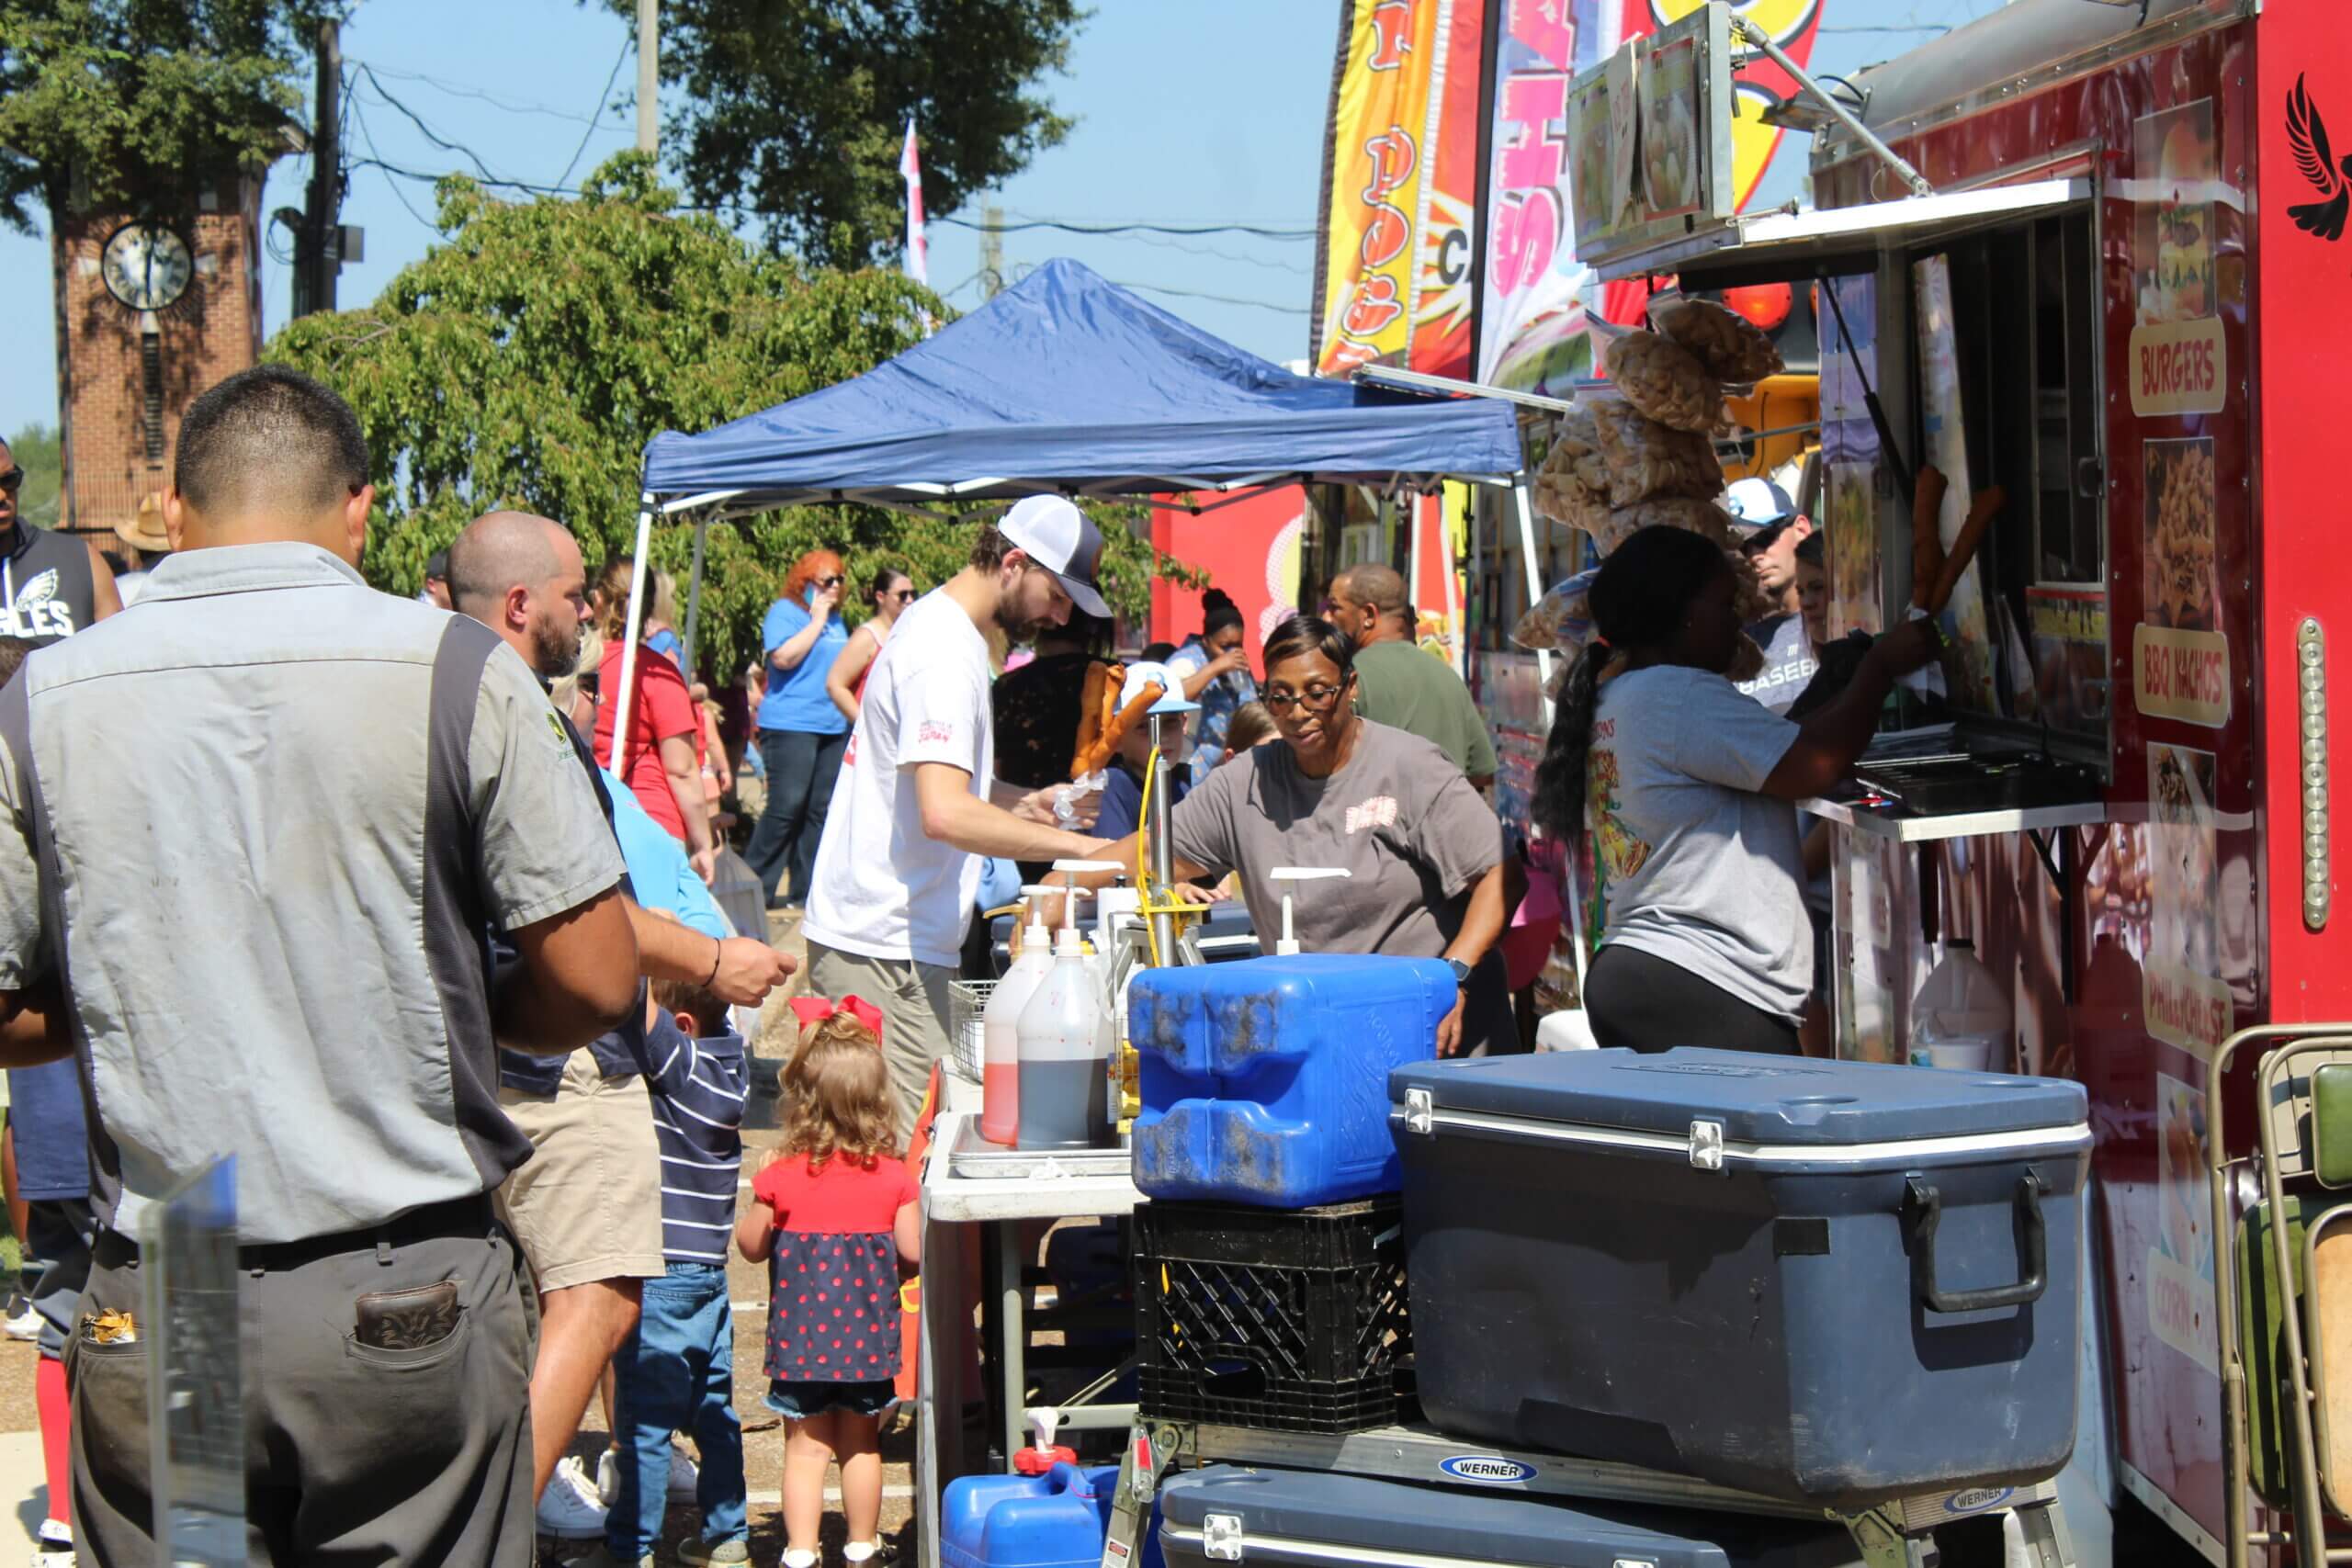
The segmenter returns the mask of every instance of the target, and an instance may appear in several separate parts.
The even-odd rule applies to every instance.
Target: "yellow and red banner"
[[[1336,75],[1325,163],[1325,210],[1318,246],[1313,357],[1317,374],[1340,376],[1372,361],[1456,378],[1471,372],[1472,253],[1476,214],[1484,0],[1348,0],[1345,51]]]

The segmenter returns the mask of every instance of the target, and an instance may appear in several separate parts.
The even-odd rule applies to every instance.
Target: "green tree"
[[[917,118],[926,208],[933,216],[955,212],[973,193],[1019,172],[1071,129],[1032,87],[1045,73],[1066,67],[1069,42],[1084,14],[1074,0],[665,0],[662,12],[661,72],[666,91],[665,143],[676,150],[672,162],[697,204],[756,211],[771,246],[842,266],[877,260],[902,241],[904,207],[899,164],[907,118]],[[633,15],[635,0],[606,0],[618,14]]]
[[[442,181],[438,220],[447,241],[400,273],[368,309],[294,321],[269,344],[265,355],[322,378],[352,402],[369,442],[380,503],[362,568],[376,585],[413,593],[425,558],[481,512],[506,505],[560,519],[581,539],[592,569],[633,547],[643,446],[662,430],[701,431],[859,374],[919,340],[922,312],[946,313],[932,294],[893,270],[829,270],[763,254],[709,216],[682,215],[646,156],[621,153],[591,176],[581,197],[506,204],[460,175]],[[871,507],[789,509],[710,528],[698,642],[718,670],[758,656],[759,622],[793,561],[810,547],[838,549],[856,583],[886,560],[904,567],[927,589],[962,566],[970,531]],[[1102,508],[1111,595],[1131,615],[1144,610],[1156,558],[1123,523],[1136,508]],[[693,528],[682,522],[655,528],[654,562],[686,581]]]
[[[7,0],[0,6],[0,216],[20,231],[31,230],[36,201],[57,212],[74,200],[101,207],[133,202],[158,210],[192,204],[197,193],[234,174],[258,175],[294,146],[304,59],[319,18],[342,9],[322,0]]]
[[[6,437],[14,461],[27,475],[17,496],[19,514],[35,526],[54,528],[59,522],[62,484],[61,436],[56,425],[35,423]]]

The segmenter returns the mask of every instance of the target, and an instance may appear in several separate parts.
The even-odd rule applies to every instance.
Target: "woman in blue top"
[[[1235,709],[1258,698],[1257,686],[1250,674],[1241,613],[1227,595],[1212,588],[1203,594],[1203,631],[1179,647],[1167,661],[1169,669],[1182,678],[1184,697],[1200,705],[1194,746],[1188,761],[1191,784],[1197,785],[1226,755],[1227,728]]]
[[[799,908],[808,896],[812,869],[849,732],[848,721],[827,693],[827,677],[849,636],[838,610],[846,574],[839,555],[820,548],[798,559],[763,622],[766,686],[757,715],[758,739],[766,776],[767,800],[744,858],[764,889],[769,907]],[[789,868],[789,892],[781,880]]]

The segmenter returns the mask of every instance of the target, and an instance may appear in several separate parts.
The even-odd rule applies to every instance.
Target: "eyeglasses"
[[[915,591],[910,588],[890,592],[888,596],[896,602],[902,604],[910,602],[917,597]]]
[[[22,485],[26,477],[25,471],[19,467],[13,467],[4,472],[0,472],[0,488],[12,492],[17,491]]]
[[[1278,715],[1286,713],[1295,705],[1304,705],[1308,712],[1318,713],[1329,711],[1345,687],[1341,685],[1315,684],[1298,694],[1278,691],[1267,692],[1261,699],[1269,710]]]
[[[811,580],[819,588],[833,588],[842,585],[845,580],[842,574],[817,577]]]

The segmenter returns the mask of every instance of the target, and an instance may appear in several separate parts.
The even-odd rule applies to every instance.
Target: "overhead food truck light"
[[[1792,309],[1793,293],[1791,285],[1781,282],[1732,287],[1724,291],[1723,303],[1766,333],[1775,331],[1789,321]]]

